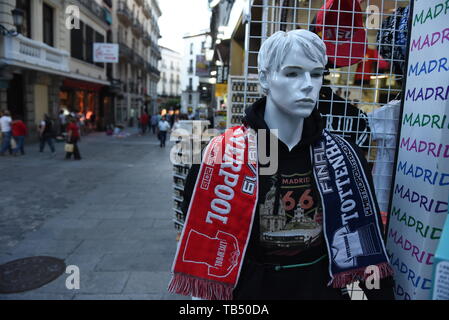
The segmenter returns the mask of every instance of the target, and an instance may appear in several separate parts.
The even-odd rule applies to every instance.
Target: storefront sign
[[[104,43],[94,43],[94,51],[93,49],[94,54],[93,61],[96,63],[118,63],[119,61],[119,48],[118,44]]]
[[[217,66],[217,84],[227,84],[229,72],[229,66],[225,65],[221,66]]]
[[[443,225],[447,215],[449,191],[449,128],[448,124],[449,114],[448,104],[449,98],[449,62],[447,56],[449,49],[449,40],[443,41],[449,34],[449,10],[444,10],[445,2],[441,0],[414,0],[414,8],[411,18],[412,25],[408,68],[407,73],[407,84],[405,90],[401,133],[400,137],[395,181],[392,187],[393,193],[387,241],[387,247],[392,265],[395,271],[395,291],[397,299],[431,299],[433,284],[433,273],[435,252],[443,232]]]

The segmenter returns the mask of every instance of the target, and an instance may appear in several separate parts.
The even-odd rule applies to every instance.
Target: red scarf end
[[[352,283],[360,279],[366,281],[371,274],[365,272],[367,268],[358,268],[360,269],[351,270],[344,272],[339,273],[335,275],[332,284],[332,288],[343,288]],[[380,264],[376,265],[379,269],[379,273],[380,279],[382,279],[393,275],[394,271],[389,263],[385,262]]]
[[[206,300],[232,300],[233,296],[232,294],[233,290],[233,287],[225,284],[203,279],[198,278],[190,276],[185,274],[175,273],[172,278],[169,285],[168,290],[170,293],[196,297]]]

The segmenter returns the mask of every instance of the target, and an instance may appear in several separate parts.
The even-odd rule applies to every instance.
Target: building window
[[[194,54],[193,53],[194,44],[192,42],[190,45],[190,54]]]
[[[98,43],[103,43],[105,42],[105,38],[101,33],[95,32],[95,42]],[[103,68],[104,68],[104,63],[95,63],[98,67]]]
[[[188,96],[188,104],[191,105],[192,103],[192,96],[190,93]]]
[[[54,46],[54,22],[53,17],[54,9],[48,5],[44,3],[43,6],[43,42],[50,46]]]
[[[84,24],[81,20],[80,23],[80,27],[79,29],[75,29],[75,28],[71,30],[71,55],[72,57],[77,59],[82,60],[84,59],[84,51],[83,47],[84,39],[83,41]]]
[[[20,9],[24,11],[24,20],[20,30],[19,30],[22,35],[31,39],[32,37],[31,31],[31,27],[30,0],[16,0],[16,8]]]
[[[85,33],[86,35],[86,51],[85,60],[90,63],[93,63],[93,46],[94,40],[93,42],[94,35],[94,31],[90,26],[86,25]]]
[[[71,55],[72,57],[98,66],[104,68],[104,63],[93,63],[93,46],[96,41],[101,43],[105,42],[105,36],[97,32],[90,26],[80,21],[80,29],[71,29]]]

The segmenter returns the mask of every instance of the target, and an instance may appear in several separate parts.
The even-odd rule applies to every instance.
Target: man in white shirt
[[[12,119],[8,110],[5,110],[5,112],[4,110],[0,119],[0,124],[2,135],[2,143],[0,153],[2,157],[6,151],[11,149],[11,127]]]
[[[167,133],[170,129],[171,128],[169,122],[167,121],[165,116],[164,115],[160,121],[159,120],[158,127],[159,132],[158,136],[160,141],[160,148],[165,147],[165,143],[167,135]]]

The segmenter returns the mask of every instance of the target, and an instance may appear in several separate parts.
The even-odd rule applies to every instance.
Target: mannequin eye
[[[299,74],[296,72],[288,72],[287,74],[286,72],[286,77],[295,77]]]

